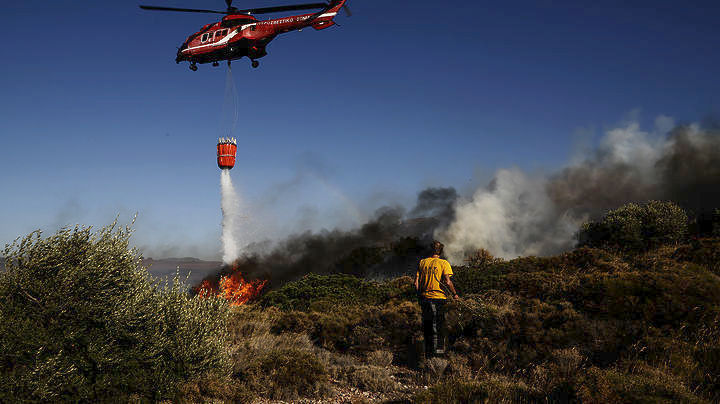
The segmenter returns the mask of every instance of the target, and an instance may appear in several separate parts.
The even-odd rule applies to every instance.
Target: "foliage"
[[[326,386],[328,375],[326,368],[313,353],[303,350],[288,348],[289,349],[262,351],[247,364],[239,375],[239,380],[245,382],[250,390],[260,395],[274,399],[295,399],[299,397],[322,395]]]
[[[651,201],[642,205],[630,203],[607,213],[601,221],[585,223],[578,234],[579,245],[625,251],[641,251],[655,248],[663,244],[677,243],[683,239],[688,230],[688,217],[684,210],[672,202]]]
[[[149,280],[146,269],[139,267],[140,258],[136,250],[129,247],[130,228],[119,229],[113,224],[94,233],[90,227],[64,228],[51,237],[42,238],[40,232],[35,232],[5,248],[6,270],[0,274],[0,401],[96,401],[113,397],[121,400],[130,396],[156,399],[170,396],[179,382],[209,372],[223,372],[227,367],[226,325],[228,305],[219,299],[190,298],[179,280],[161,286]]]
[[[454,379],[444,380],[436,384],[427,390],[417,394],[412,399],[413,403],[432,404],[459,403],[482,403],[486,402],[499,403],[539,402],[542,396],[524,383],[501,377],[493,377],[482,380],[470,380]]]
[[[691,262],[705,267],[712,271],[716,274],[720,276],[720,238],[712,239],[694,239],[689,244],[681,246],[674,252],[673,256],[676,260],[684,262]]]
[[[371,304],[381,304],[401,294],[410,295],[415,293],[408,290],[407,285],[397,285],[393,283],[382,283],[366,281],[351,275],[319,275],[309,274],[297,281],[288,283],[281,288],[270,292],[264,296],[262,303],[265,306],[274,306],[286,310],[299,310],[306,311],[311,309],[311,302],[317,307],[334,306],[341,304],[354,304],[358,305]]]
[[[382,350],[373,351],[368,353],[367,357],[367,361],[369,364],[381,367],[386,367],[391,365],[393,361],[393,353],[389,351]]]
[[[473,253],[468,256],[466,260],[468,266],[475,268],[482,268],[486,267],[502,262],[502,259],[494,257],[490,252],[484,249],[478,249]]]
[[[351,385],[369,391],[386,392],[391,391],[397,388],[396,382],[392,379],[387,367],[362,365],[360,366],[352,366],[344,370],[344,379]]]
[[[273,332],[280,333],[291,332],[308,334],[320,347],[344,353],[348,352],[366,355],[379,350],[389,350],[396,353],[397,359],[406,364],[409,356],[418,356],[408,349],[420,325],[420,311],[417,305],[407,301],[401,303],[391,302],[382,306],[335,306],[325,310],[306,312],[295,311],[283,312],[278,318],[273,328]]]
[[[593,367],[587,371],[579,388],[579,397],[582,402],[595,403],[626,402],[640,403],[644,402],[687,403],[706,403],[707,401],[697,397],[677,378],[650,367],[642,363],[638,363],[626,372],[616,368],[602,369]]]

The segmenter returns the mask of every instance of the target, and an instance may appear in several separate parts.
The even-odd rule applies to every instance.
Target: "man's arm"
[[[416,291],[417,292],[419,292],[419,272],[416,272],[416,275],[414,283]]]
[[[444,282],[448,287],[452,293],[454,299],[458,299],[459,297],[450,278],[451,277],[447,274],[443,274],[443,280]]]

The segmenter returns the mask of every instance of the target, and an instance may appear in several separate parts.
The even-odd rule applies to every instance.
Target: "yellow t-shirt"
[[[439,299],[446,299],[446,295],[440,287],[440,282],[443,275],[453,276],[453,273],[451,267],[448,261],[441,259],[437,256],[432,256],[434,257],[422,259],[419,264],[418,273],[419,280],[418,284],[421,295],[426,298]]]

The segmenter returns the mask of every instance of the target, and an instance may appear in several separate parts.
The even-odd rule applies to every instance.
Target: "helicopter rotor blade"
[[[279,12],[300,10],[317,9],[321,9],[329,6],[325,3],[308,3],[304,4],[301,4],[260,8],[237,10],[233,10],[232,14],[261,14]]]
[[[228,14],[228,12],[224,11],[197,9],[175,8],[170,7],[152,6],[140,5],[139,8],[146,10],[165,11],[188,12],[207,13],[224,14]]]

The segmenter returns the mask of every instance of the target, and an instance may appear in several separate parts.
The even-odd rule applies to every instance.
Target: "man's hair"
[[[436,240],[433,240],[432,245],[432,249],[434,254],[439,256],[442,255],[444,246],[442,243]]]

